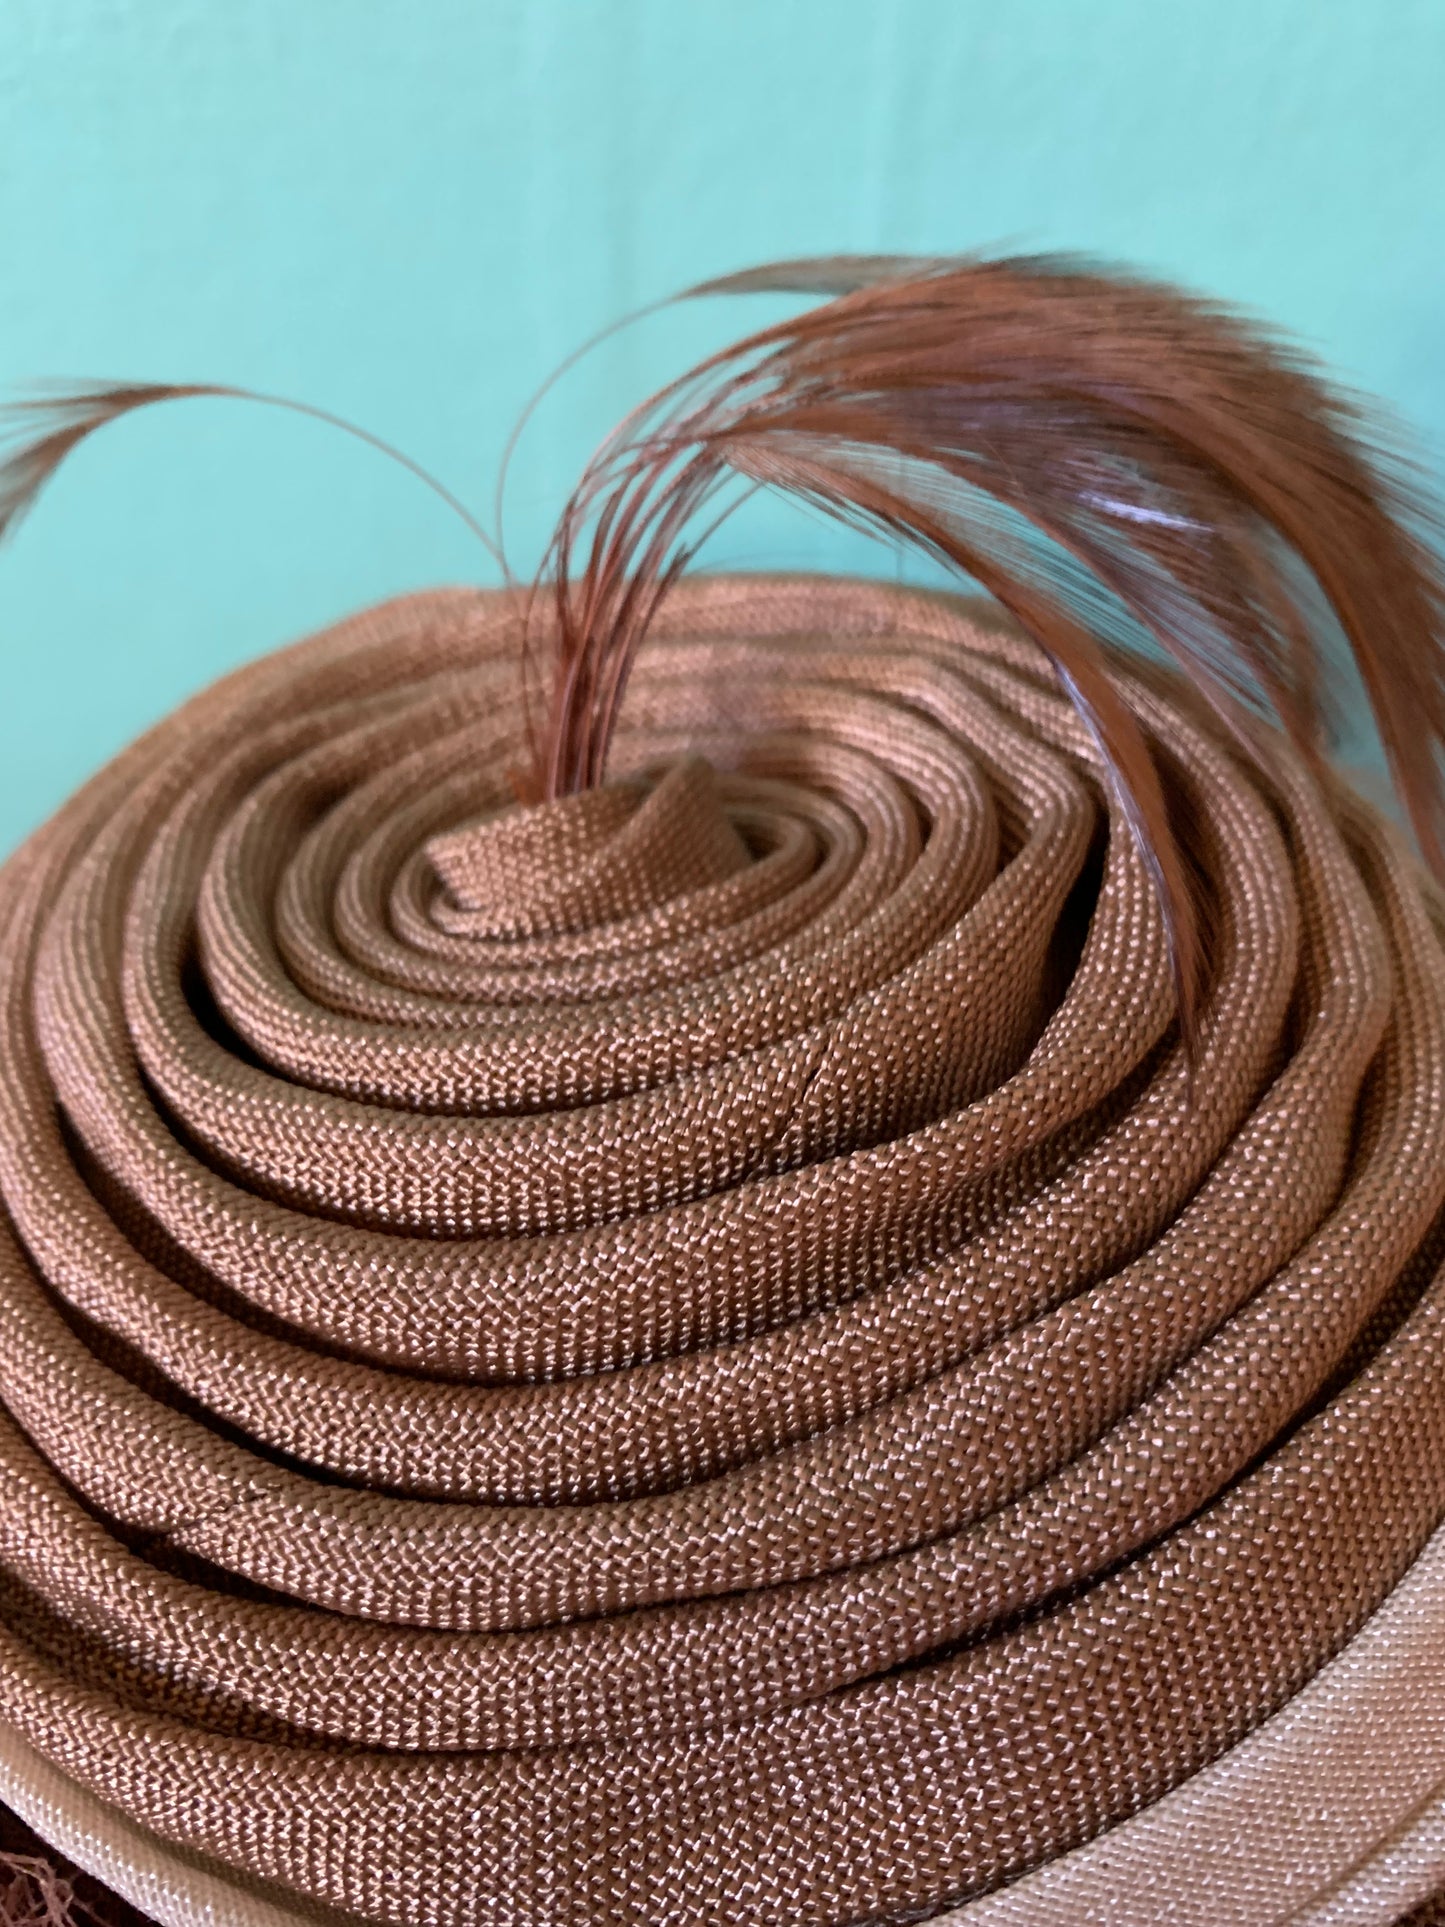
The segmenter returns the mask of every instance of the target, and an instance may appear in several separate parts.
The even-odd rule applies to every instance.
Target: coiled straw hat
[[[0,1793],[42,1838],[158,1922],[360,1921],[418,1927],[843,1927],[945,1918],[962,1926],[1396,1922],[1445,1883],[1445,1030],[1442,592],[1417,491],[1362,412],[1258,328],[1171,290],[1066,261],[785,263],[707,290],[796,289],[825,299],[706,362],[627,419],[585,472],[534,586],[421,594],[370,610],[217,683],[115,759],[13,857],[0,878]],[[957,598],[824,577],[694,576],[702,533],[758,486],[917,545],[968,579]],[[70,390],[22,414],[0,508],[12,522],[79,438],[132,408],[199,389]],[[1332,770],[1327,699],[1354,655],[1414,841]]]

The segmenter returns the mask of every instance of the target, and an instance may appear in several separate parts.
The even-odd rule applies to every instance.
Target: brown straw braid
[[[440,591],[387,604],[226,678],[103,769],[0,874],[0,1727],[131,1825],[282,1900],[398,1927],[859,1927],[936,1915],[1088,1842],[1217,1761],[1307,1686],[1386,1600],[1445,1517],[1445,977],[1437,893],[1398,832],[1323,767],[1304,649],[1220,466],[1189,469],[1179,415],[1157,472],[1226,532],[1189,566],[1233,560],[1248,575],[1197,604],[1228,627],[1292,734],[1271,727],[1228,679],[1125,657],[1032,587],[1011,608],[839,580],[677,576],[630,489],[672,464],[659,513],[672,541],[680,446],[643,438],[583,485],[558,538],[564,562],[593,514],[598,538],[555,593]],[[1242,439],[1263,438],[1257,511],[1299,541],[1338,610],[1369,574],[1356,549],[1326,565],[1249,363],[1211,335]],[[741,389],[749,476],[808,433],[793,364],[783,396]],[[1385,669],[1384,721],[1424,834],[1438,802]],[[837,339],[893,310],[895,268],[847,281]],[[1167,543],[1135,561],[1133,613],[1162,620]],[[520,664],[548,659],[564,694],[542,737]],[[1423,572],[1390,604],[1396,642],[1432,594]],[[530,749],[551,766],[548,801],[513,801]],[[1427,748],[1435,727],[1434,660],[1412,671]],[[1324,505],[1373,529],[1348,475]],[[1083,429],[1104,433],[1104,354]]]
[[[1415,870],[1377,820],[1341,790],[1328,799],[1273,743],[1267,770],[1248,769],[1188,705],[1130,687],[1139,717],[1166,748],[1197,809],[1199,855],[1215,910],[1218,964],[1193,1072],[1169,1032],[1158,898],[1099,783],[1094,746],[1024,647],[972,608],[853,584],[720,580],[679,590],[630,699],[619,768],[678,768],[680,735],[707,745],[749,823],[770,820],[796,795],[802,716],[814,710],[814,766],[897,853],[850,923],[892,971],[828,1009],[826,964],[847,938],[819,909],[825,933],[793,976],[734,966],[608,998],[494,1008],[472,991],[431,1026],[309,1010],[260,938],[283,876],[297,930],[326,925],[325,900],[296,898],[357,874],[355,915],[384,906],[412,853],[393,842],[365,890],[346,850],[322,833],[334,814],[380,848],[379,805],[429,843],[426,758],[397,753],[382,784],[375,746],[439,737],[438,717],[507,715],[518,609],[507,596],[456,594],[395,604],[258,666],[197,700],[100,777],[9,865],[2,1161],[13,1227],[1,1264],[6,1631],[0,1712],[67,1772],[163,1835],[348,1911],[387,1920],[860,1920],[942,1905],[1094,1832],[1177,1781],[1282,1703],[1378,1604],[1445,1510],[1445,1355],[1431,1289],[1399,1306],[1361,1376],[1301,1428],[1413,1258],[1445,1197],[1445,975]],[[470,995],[485,1034],[591,1027],[605,1089],[631,1082],[659,1000],[720,1025],[734,1009],[748,1045],[564,1110],[474,1122],[417,1108],[418,1063],[471,1077],[479,1052],[460,1011]],[[941,814],[985,856],[909,956],[893,913]],[[373,1044],[365,1098],[314,1094],[265,1064],[272,1036]],[[640,1201],[636,1139],[655,1115],[691,1138]],[[664,792],[639,776],[607,804],[615,829]],[[501,799],[500,757],[478,756],[469,807]],[[526,813],[482,820],[472,877]],[[774,755],[751,721],[785,713],[793,746]],[[194,1101],[228,1064],[228,1106]],[[741,993],[776,985],[774,1008],[748,1010]],[[480,1170],[496,1230],[478,1236]],[[649,854],[618,890],[645,896]]]

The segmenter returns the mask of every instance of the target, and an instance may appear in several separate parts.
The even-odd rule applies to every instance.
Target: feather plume
[[[988,590],[1042,647],[1098,744],[1118,798],[1156,880],[1168,925],[1184,1030],[1193,1036],[1204,973],[1194,889],[1162,773],[1109,671],[1111,644],[1163,651],[1254,754],[1249,715],[1275,716],[1310,760],[1322,757],[1332,679],[1328,629],[1337,624],[1358,665],[1400,794],[1428,865],[1445,878],[1440,752],[1445,736],[1441,569],[1431,547],[1432,518],[1417,484],[1365,410],[1329,386],[1303,357],[1255,323],[1175,290],[1057,257],[984,260],[835,256],[762,268],[699,285],[687,294],[790,290],[836,297],[713,356],[635,410],[594,456],[562,514],[536,589],[553,601],[556,658],[545,722],[535,742],[537,793],[553,798],[600,782],[630,664],[667,589],[744,491],[778,488],[845,522],[913,544]]]
[[[445,486],[402,451],[363,428],[327,410],[280,396],[229,385],[78,382],[56,386],[0,408],[0,449],[9,449],[0,460],[0,542],[18,526],[68,455],[94,432],[144,407],[165,402],[203,397],[231,399],[277,408],[313,419],[339,430],[398,463],[446,503],[498,562],[498,547],[461,502]]]
[[[909,280],[962,264],[957,256],[846,255],[795,258],[753,266],[692,285],[673,299],[686,300],[725,294],[772,293],[837,296],[882,283]]]

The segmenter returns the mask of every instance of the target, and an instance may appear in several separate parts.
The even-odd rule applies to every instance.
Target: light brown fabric
[[[357,1927],[346,1918],[285,1897],[281,1904],[259,1885],[161,1840],[132,1823],[64,1776],[9,1728],[0,1725],[0,1798],[64,1861],[90,1875],[159,1927]],[[61,1927],[91,1927],[91,1909],[76,1904]]]
[[[680,590],[634,672],[610,790],[547,817],[506,809],[521,742],[515,601],[463,592],[393,603],[218,684],[107,769],[10,863],[0,885],[0,1192],[0,1717],[80,1785],[157,1836],[325,1905],[384,1922],[845,1924],[935,1913],[1065,1851],[1169,1791],[1285,1704],[1381,1605],[1445,1513],[1445,1291],[1434,1279],[1445,1178],[1445,973],[1422,882],[1393,831],[1341,788],[1325,798],[1276,739],[1250,764],[1155,677],[1119,676],[1169,767],[1210,894],[1215,975],[1196,1065],[1178,1047],[1163,929],[1149,874],[1099,786],[1092,744],[1032,650],[963,605],[854,584],[735,579]]]
[[[1149,1808],[1021,1879],[942,1918],[952,1927],[1390,1927],[1423,1896],[1445,1891],[1445,1529],[1440,1529],[1405,1578],[1341,1653],[1280,1710],[1237,1745]]]

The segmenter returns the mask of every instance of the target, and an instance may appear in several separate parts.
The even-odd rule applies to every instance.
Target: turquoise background
[[[1445,450],[1445,4],[1437,0],[176,0],[0,0],[0,389],[50,375],[210,379],[280,390],[348,415],[401,444],[489,517],[492,480],[509,424],[527,394],[574,345],[629,309],[703,276],[772,256],[845,249],[946,250],[993,245],[1090,249],[1183,279],[1275,317],[1408,418],[1438,473]],[[207,402],[169,408],[113,429],[77,457],[0,560],[0,848],[6,848],[135,730],[223,668],[376,596],[441,579],[493,579],[489,559],[427,494],[378,458],[311,424]],[[532,563],[580,460],[616,415],[690,355],[766,317],[763,303],[718,302],[652,319],[600,349],[551,397],[524,445],[510,524],[518,563]],[[727,532],[720,561],[857,565],[849,542],[774,504]]]

